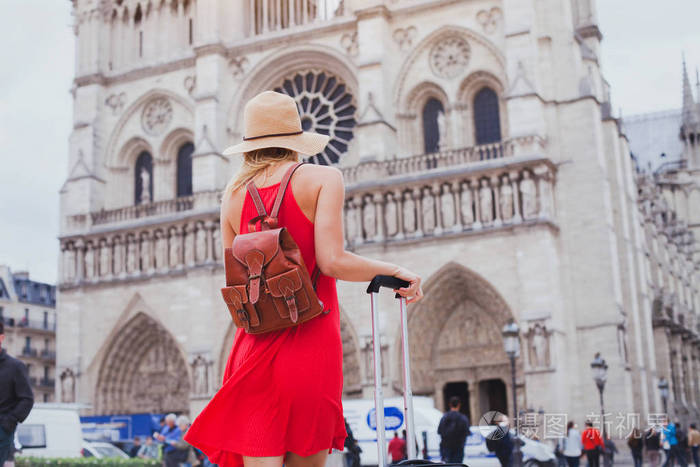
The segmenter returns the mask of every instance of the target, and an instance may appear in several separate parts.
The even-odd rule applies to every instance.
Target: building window
[[[442,104],[438,99],[430,98],[426,103],[423,109],[422,115],[423,123],[424,151],[427,154],[438,152],[442,142],[444,146],[444,141],[441,141],[441,137],[444,137],[445,132],[444,127],[444,108]]]
[[[153,201],[153,177],[152,158],[150,153],[144,150],[138,157],[136,161],[134,174],[135,180],[135,192],[134,194],[135,204],[147,204]]]
[[[193,43],[193,21],[190,17],[189,22],[189,45],[192,45]]]
[[[43,396],[43,402],[49,402],[49,395],[48,393],[44,393]]]
[[[44,311],[43,320],[43,325],[44,329],[48,329],[48,312],[46,311]]]
[[[30,336],[26,336],[25,339],[25,349],[30,349],[31,347],[31,338]]]
[[[484,87],[475,96],[473,105],[476,136],[476,145],[501,141],[500,119],[498,97],[494,91],[488,87]]]
[[[194,145],[189,142],[180,147],[178,152],[177,163],[177,196],[188,196],[192,194],[192,155],[194,151]]]

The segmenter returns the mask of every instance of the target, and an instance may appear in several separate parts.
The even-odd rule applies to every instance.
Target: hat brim
[[[229,155],[238,154],[260,149],[272,147],[277,147],[289,149],[305,155],[314,155],[319,153],[327,146],[330,136],[311,132],[304,132],[300,134],[285,136],[273,136],[245,141],[233,146],[228,147],[223,151],[223,155]]]

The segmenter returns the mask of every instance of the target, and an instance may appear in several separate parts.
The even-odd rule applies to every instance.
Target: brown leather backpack
[[[224,256],[226,279],[226,286],[221,291],[236,326],[243,328],[250,334],[264,333],[298,325],[311,319],[324,312],[323,307],[315,292],[315,284],[320,272],[316,266],[313,272],[313,281],[308,272],[298,246],[285,227],[278,227],[278,214],[286,189],[295,170],[304,163],[299,163],[291,167],[284,175],[269,217],[255,185],[251,180],[246,186],[259,215],[248,222],[249,233],[236,235],[230,248],[226,248]]]

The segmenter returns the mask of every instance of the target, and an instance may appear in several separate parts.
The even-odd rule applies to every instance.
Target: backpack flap
[[[279,252],[279,237],[281,229],[273,229],[263,231],[237,235],[234,239],[232,247],[232,252],[237,261],[244,266],[247,271],[248,297],[251,304],[256,304],[260,297],[260,287],[262,271]]]
[[[283,318],[289,317],[294,324],[298,321],[299,313],[309,310],[310,304],[308,296],[303,288],[303,282],[298,267],[266,279],[266,284],[278,313]]]

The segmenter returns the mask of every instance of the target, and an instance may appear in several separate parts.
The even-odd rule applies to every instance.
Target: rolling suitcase
[[[384,399],[382,386],[380,333],[378,306],[378,294],[381,287],[392,289],[407,287],[409,283],[395,277],[378,275],[369,284],[367,291],[371,298],[371,308],[374,372],[375,394],[375,408],[378,452],[378,467],[385,467],[389,465],[388,458],[384,418]],[[408,341],[407,316],[407,303],[405,298],[396,293],[396,298],[399,299],[401,319],[402,350],[404,394],[404,418],[406,429],[406,439],[407,459],[402,461],[397,465],[406,466],[423,466],[428,465],[466,467],[465,464],[451,464],[439,463],[417,458],[412,394],[410,376],[410,361]]]

